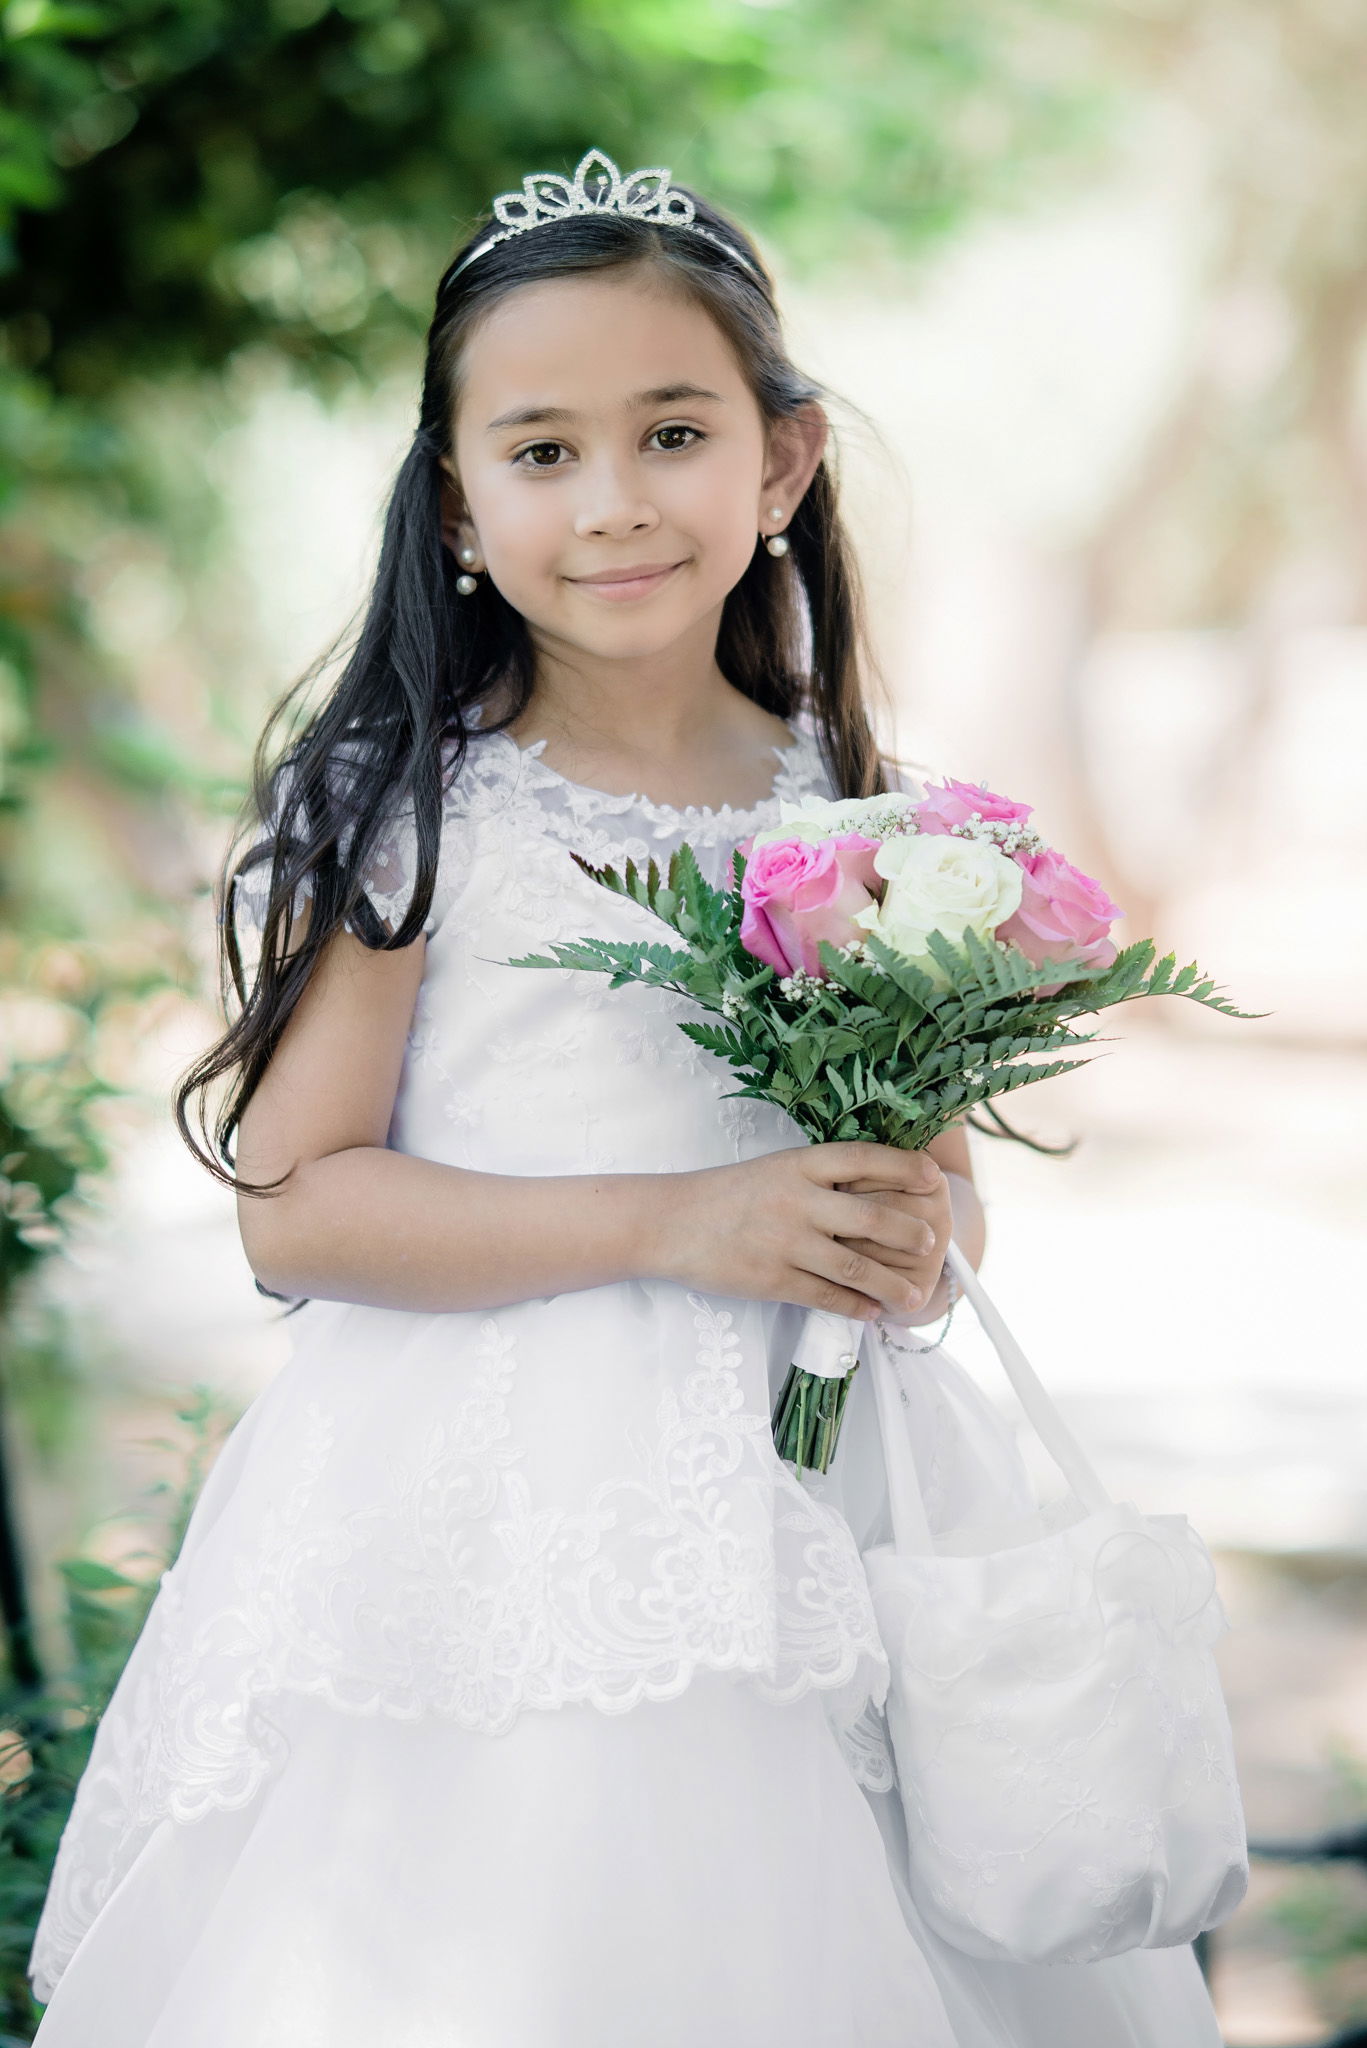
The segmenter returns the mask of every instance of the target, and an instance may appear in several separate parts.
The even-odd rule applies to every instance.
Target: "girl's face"
[[[476,563],[528,622],[535,644],[630,659],[662,651],[705,622],[714,635],[723,602],[751,561],[759,537],[786,526],[820,459],[827,421],[815,404],[770,434],[729,344],[707,312],[655,275],[624,270],[526,285],[507,295],[477,327],[464,352],[446,499],[448,546],[474,546]]]

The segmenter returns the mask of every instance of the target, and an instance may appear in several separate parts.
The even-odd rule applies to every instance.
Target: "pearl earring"
[[[461,545],[457,552],[459,561],[465,565],[467,573],[462,573],[456,580],[457,591],[464,596],[472,595],[478,588],[477,578],[467,571],[478,560],[477,549],[468,542]]]
[[[789,540],[781,532],[765,537],[766,550],[774,557],[781,557],[789,551]],[[784,517],[783,508],[779,506],[770,506],[768,515],[771,519],[780,520]]]

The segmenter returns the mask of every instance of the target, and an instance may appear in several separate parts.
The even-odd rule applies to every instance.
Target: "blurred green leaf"
[[[115,1588],[131,1588],[138,1582],[93,1559],[77,1558],[63,1561],[59,1567],[68,1583],[85,1591],[103,1591]]]

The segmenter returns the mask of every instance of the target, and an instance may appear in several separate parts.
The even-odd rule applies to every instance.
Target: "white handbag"
[[[892,1667],[886,1714],[907,1829],[911,1894],[926,1922],[950,1944],[976,1957],[1032,1963],[1086,1963],[1138,1948],[1183,1945],[1230,1914],[1245,1892],[1248,1872],[1246,1838],[1229,1723],[1211,1647],[1225,1626],[1209,1551],[1182,1515],[1147,1515],[1111,1500],[957,1245],[948,1258],[1033,1426],[1074,1496],[1058,1511],[938,1541],[931,1538],[893,1360],[874,1328],[866,1330],[889,1483],[893,1538],[862,1553],[880,1629]]]

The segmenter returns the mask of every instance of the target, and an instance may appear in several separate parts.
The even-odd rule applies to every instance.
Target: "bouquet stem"
[[[808,1312],[807,1322],[771,1418],[778,1456],[791,1461],[801,1470],[828,1471],[837,1446],[850,1385],[857,1369],[862,1324],[852,1319],[813,1310]]]
[[[794,1364],[790,1369],[773,1415],[774,1439],[780,1457],[791,1460],[798,1468],[827,1472],[836,1447],[850,1383],[858,1364],[839,1378],[800,1372]]]

